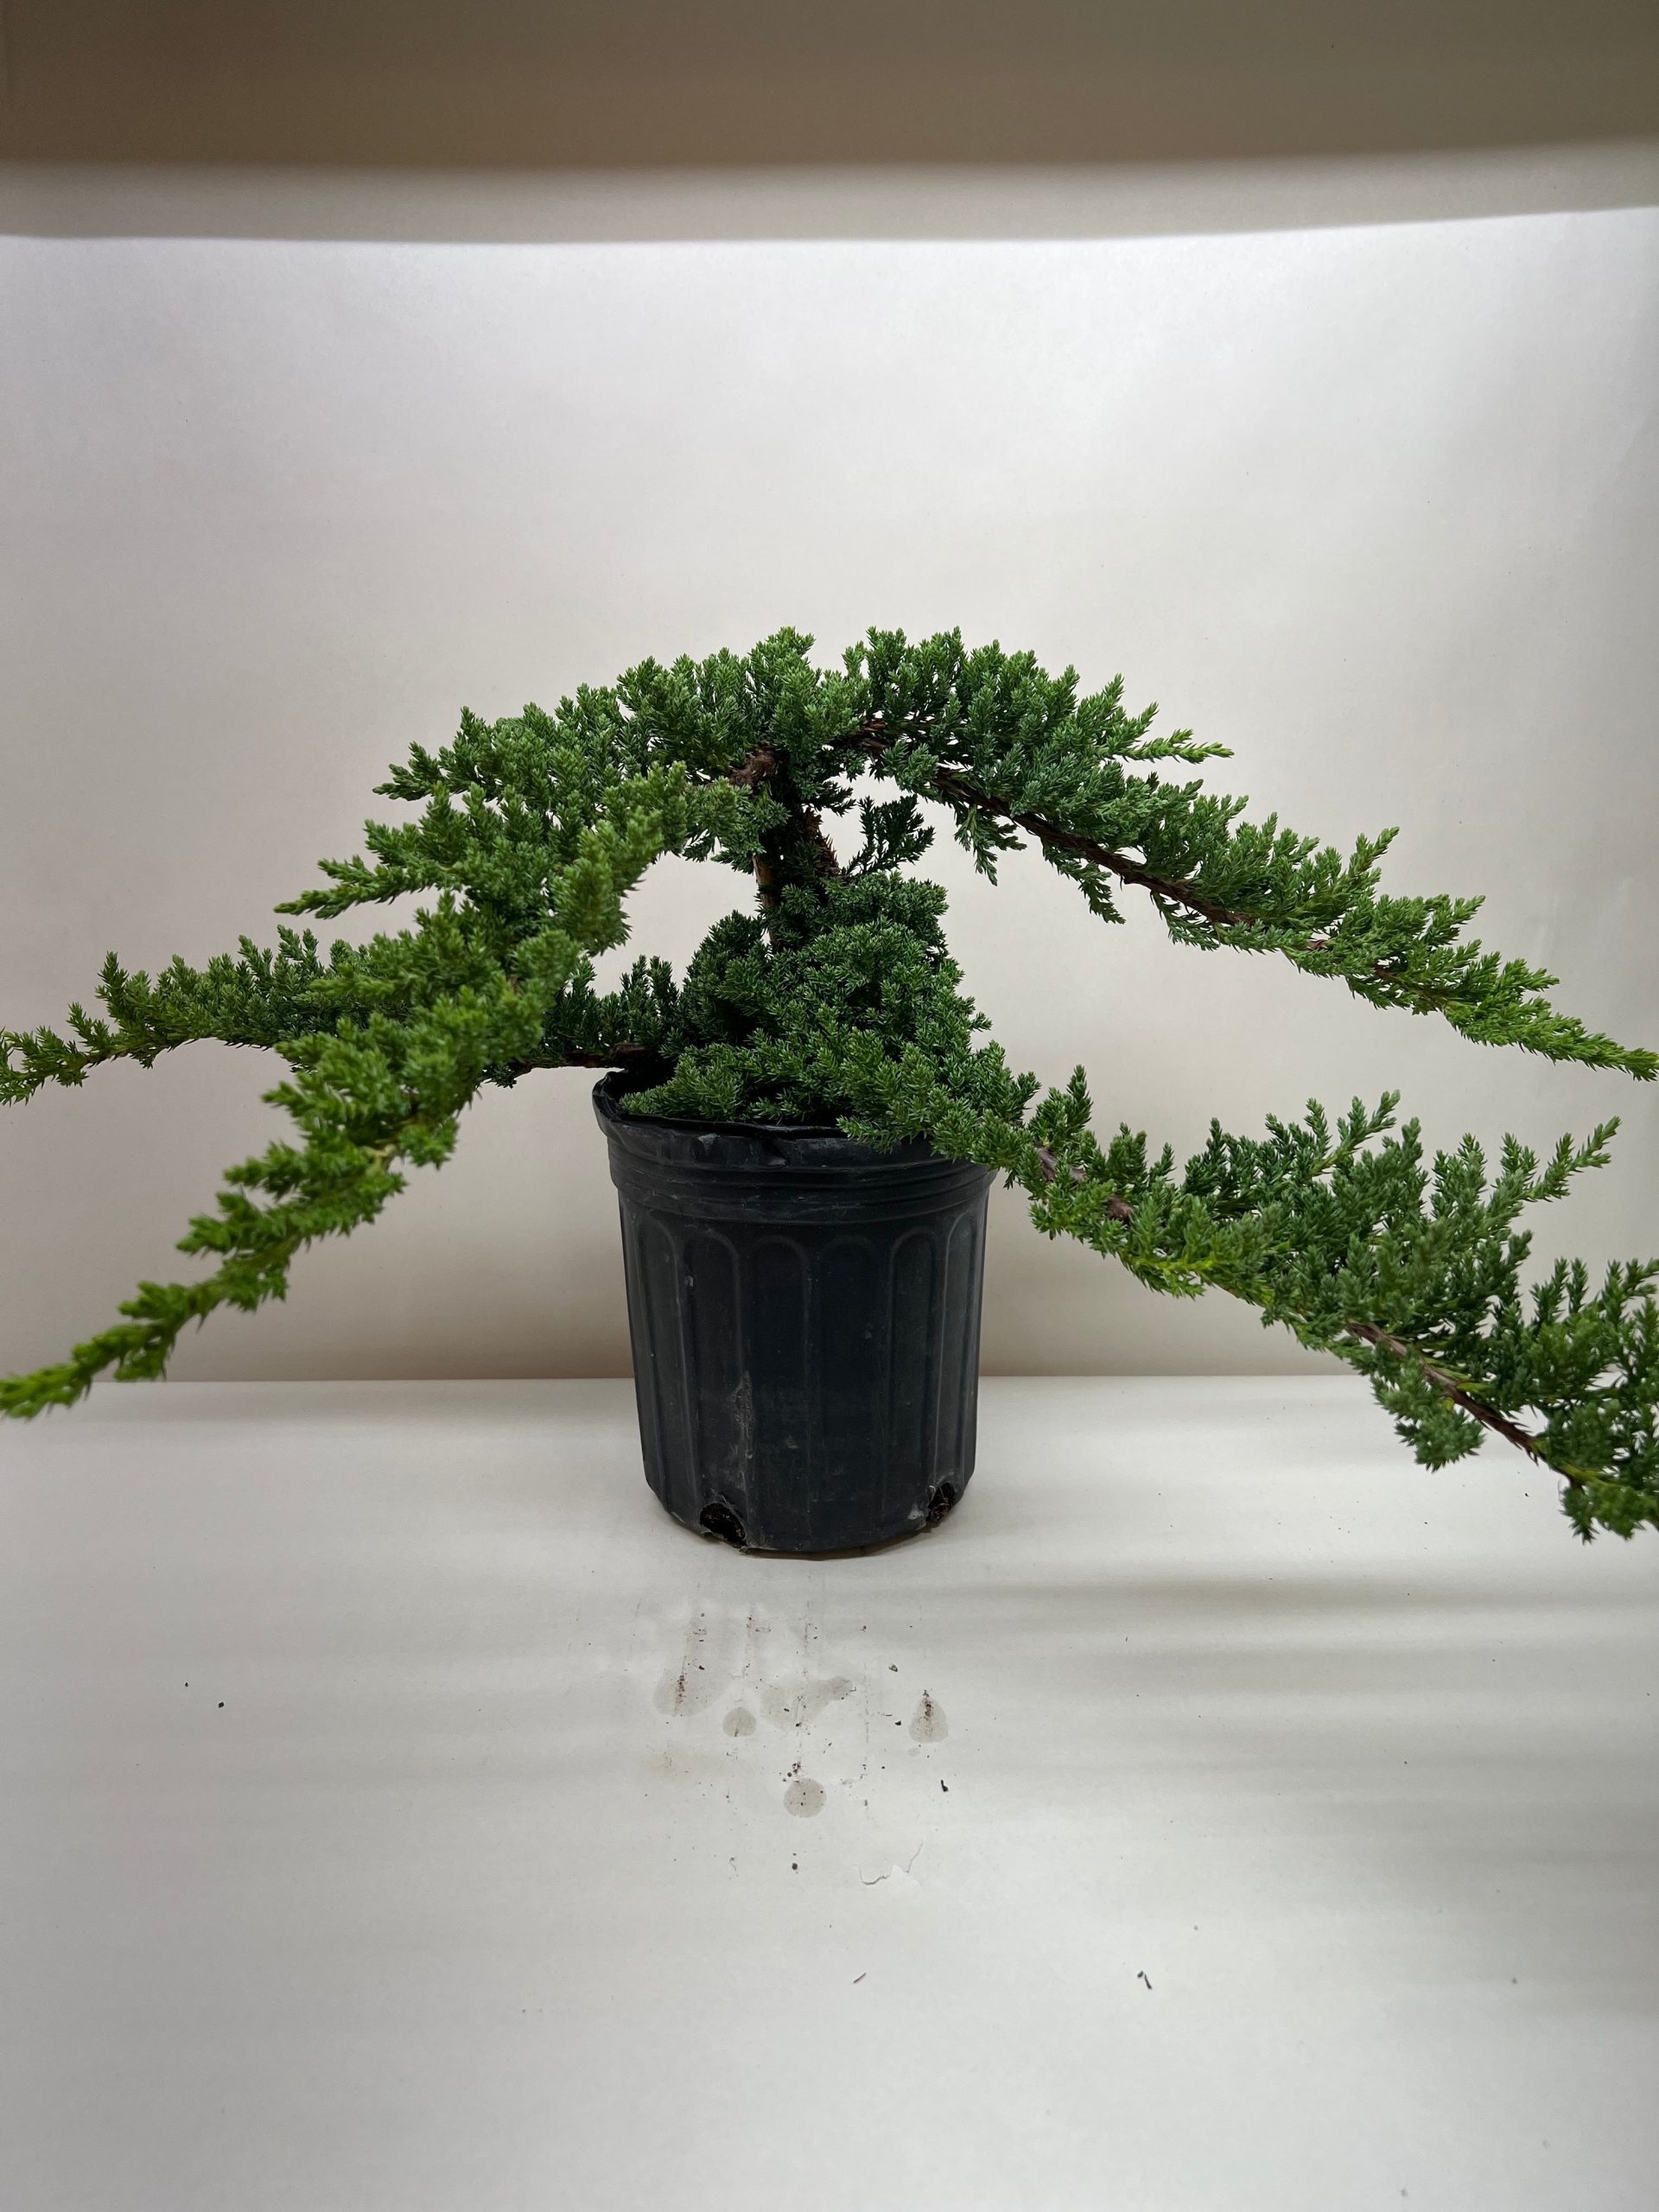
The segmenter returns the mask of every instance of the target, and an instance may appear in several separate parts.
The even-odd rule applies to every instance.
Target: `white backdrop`
[[[1654,398],[1659,346],[1659,214],[1634,211],[1267,234],[1055,242],[447,245],[74,238],[0,240],[0,554],[4,560],[0,1020],[55,1021],[111,946],[143,966],[226,948],[354,841],[374,781],[411,739],[442,742],[462,703],[497,715],[655,655],[738,645],[791,621],[833,653],[872,621],[1028,645],[1236,748],[1214,779],[1332,840],[1399,822],[1394,887],[1486,891],[1489,941],[1558,971],[1567,1007],[1624,1038],[1659,1041]],[[993,893],[945,847],[954,945],[1011,1056],[1052,1078],[1085,1061],[1102,1108],[1188,1147],[1214,1112],[1232,1126],[1398,1085],[1435,1141],[1510,1128],[1540,1145],[1616,1110],[1626,1119],[1614,1166],[1541,1227],[1540,1245],[1603,1258],[1659,1244],[1659,1112],[1627,1081],[1495,1054],[1267,964],[1172,948],[1149,912],[1109,932],[1039,862],[1014,862]],[[285,1308],[214,1320],[176,1363],[184,1376],[620,1373],[627,1363],[613,1201],[582,1077],[569,1073],[487,1098],[442,1174],[423,1174],[376,1229],[302,1260]],[[107,1318],[136,1277],[169,1271],[172,1237],[275,1118],[257,1103],[277,1064],[207,1046],[0,1117],[0,1367],[34,1363]],[[1240,1308],[1156,1301],[1084,1253],[1045,1244],[1007,1198],[997,1201],[984,1345],[992,1372],[1292,1369],[1308,1363]],[[741,887],[728,871],[666,865],[637,902],[639,947],[683,954]]]

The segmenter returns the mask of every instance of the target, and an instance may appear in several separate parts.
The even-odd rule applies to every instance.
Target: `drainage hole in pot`
[[[747,1544],[743,1524],[731,1507],[721,1499],[714,1499],[704,1507],[699,1517],[699,1525],[708,1535],[741,1549]]]
[[[938,1526],[953,1508],[957,1499],[957,1492],[954,1485],[948,1483],[941,1483],[931,1492],[928,1502],[925,1526],[930,1529]]]

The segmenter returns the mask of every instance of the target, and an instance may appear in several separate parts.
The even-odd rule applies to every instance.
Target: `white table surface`
[[[1416,1471],[1360,1386],[1341,1380],[989,1382],[975,1486],[939,1532],[878,1556],[813,1562],[745,1558],[678,1530],[642,1484],[626,1383],[219,1385],[123,1390],[0,1438],[0,2202],[8,2212],[526,2212],[1109,2208],[1125,2212],[1651,2211],[1659,2198],[1658,1541],[1576,1543],[1538,1478],[1497,1449],[1438,1477]]]

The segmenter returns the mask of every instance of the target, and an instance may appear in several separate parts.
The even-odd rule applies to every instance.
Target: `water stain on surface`
[[[723,1731],[729,1736],[737,1737],[753,1734],[755,1731],[757,1725],[754,1716],[746,1707],[738,1706],[728,1712],[722,1721]]]
[[[918,1742],[934,1742],[944,1738],[950,1732],[944,1711],[932,1698],[931,1692],[924,1691],[910,1725],[910,1733]]]
[[[760,1700],[764,1718],[778,1727],[801,1727],[810,1724],[830,1704],[852,1695],[856,1685],[846,1676],[816,1679],[807,1678],[765,1688]]]
[[[791,1781],[785,1790],[784,1802],[786,1811],[798,1817],[813,1817],[821,1812],[826,1800],[823,1785],[810,1777],[800,1776]]]

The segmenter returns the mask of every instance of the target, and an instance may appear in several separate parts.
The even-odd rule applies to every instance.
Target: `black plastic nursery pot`
[[[751,1550],[809,1554],[879,1546],[936,1524],[961,1497],[974,1468],[984,1240],[991,1173],[913,1144],[880,1154],[831,1128],[685,1122],[622,1111],[626,1084],[613,1073],[593,1094],[619,1196],[635,1381],[645,1475],[667,1511],[690,1528]]]

